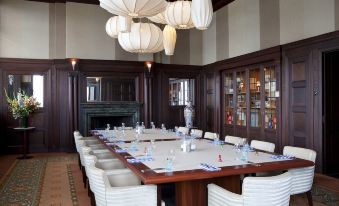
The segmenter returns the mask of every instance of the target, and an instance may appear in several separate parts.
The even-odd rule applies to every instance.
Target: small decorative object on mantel
[[[33,96],[28,96],[25,92],[21,90],[17,93],[16,98],[13,94],[13,98],[9,97],[5,89],[6,98],[9,106],[9,107],[14,119],[20,119],[20,127],[25,128],[27,128],[29,124],[28,120],[30,115],[37,110],[40,104]]]
[[[192,128],[193,126],[193,122],[195,115],[195,113],[194,108],[191,101],[187,101],[187,104],[185,108],[184,109],[184,113],[185,123],[187,128]]]

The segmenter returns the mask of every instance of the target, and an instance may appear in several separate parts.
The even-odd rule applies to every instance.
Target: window
[[[192,101],[193,106],[194,104],[194,91],[195,83],[194,79],[184,79],[174,78],[170,78],[169,81],[169,105],[174,106],[181,106],[186,105],[188,101]]]
[[[20,90],[24,91],[28,96],[32,96],[36,98],[36,100],[40,103],[40,107],[44,107],[44,76],[42,75],[37,75],[33,74],[35,75],[8,75],[8,83],[7,92],[10,97],[12,97],[16,96],[17,92]]]

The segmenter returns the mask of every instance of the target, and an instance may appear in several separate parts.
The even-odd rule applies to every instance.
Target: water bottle
[[[142,130],[142,132],[143,134],[145,130],[145,126],[143,121],[141,126]]]
[[[240,159],[245,162],[248,162],[248,158],[249,146],[250,145],[247,144],[243,145],[243,146],[241,150],[241,158]]]
[[[154,131],[155,127],[154,122],[149,123],[151,124],[151,127]]]
[[[162,124],[161,127],[161,132],[164,134],[166,132],[166,128],[164,124]]]

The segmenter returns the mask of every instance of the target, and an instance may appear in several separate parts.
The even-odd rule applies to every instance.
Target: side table
[[[22,132],[23,134],[23,152],[22,156],[21,156],[16,159],[27,159],[32,158],[32,156],[28,156],[28,144],[29,132],[34,130],[36,128],[34,127],[29,127],[25,128],[21,127],[17,127],[12,129],[16,130],[14,131]]]

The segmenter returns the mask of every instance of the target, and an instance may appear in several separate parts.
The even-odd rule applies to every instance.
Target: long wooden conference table
[[[97,130],[91,132],[118,158],[141,179],[144,184],[156,184],[160,190],[161,184],[168,183],[175,183],[176,206],[207,206],[207,184],[214,183],[234,193],[240,194],[240,175],[247,174],[280,170],[285,170],[295,168],[305,167],[314,165],[313,162],[297,158],[289,160],[281,159],[273,159],[272,154],[262,151],[254,151],[248,153],[248,161],[244,162],[239,159],[239,151],[234,149],[233,145],[227,144],[215,145],[212,140],[200,139],[193,140],[196,147],[195,151],[187,152],[183,152],[180,147],[182,142],[181,138],[172,133],[161,133],[160,130],[146,130],[144,134],[140,134],[138,137],[139,142],[135,145],[134,141],[136,137],[135,131],[127,130],[123,134],[120,130],[115,132],[115,138],[103,139]],[[146,161],[138,163],[129,163],[127,159],[134,159],[145,155],[145,153],[150,146],[152,147],[152,161]],[[169,173],[166,169],[166,160],[169,155],[174,156],[173,167],[173,171]],[[220,168],[220,171],[209,171],[203,170],[200,166],[201,163],[206,163]],[[160,200],[160,192],[157,199]]]

